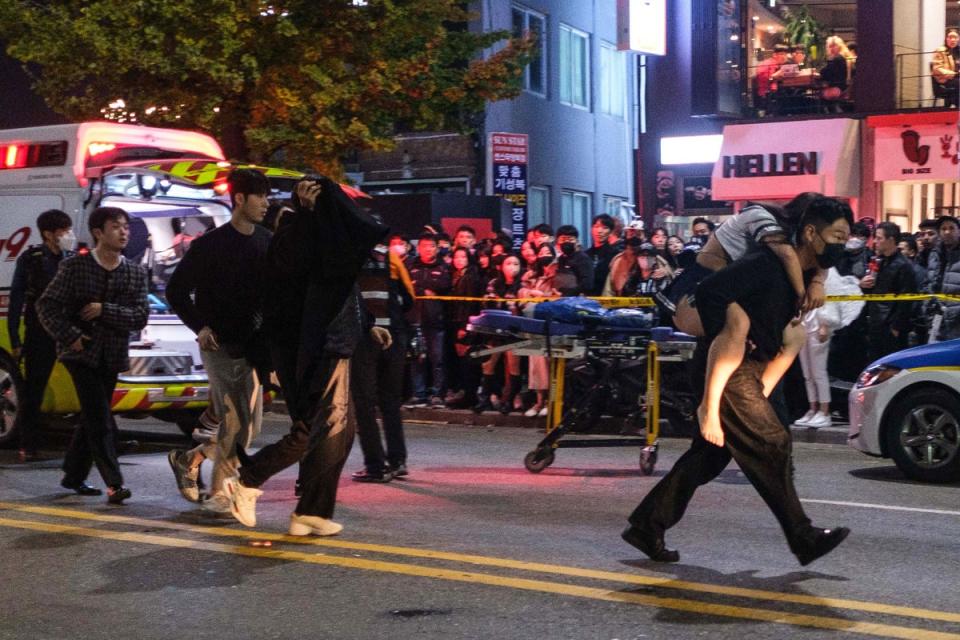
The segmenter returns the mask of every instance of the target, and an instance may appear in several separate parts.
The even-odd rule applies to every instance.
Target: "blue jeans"
[[[444,357],[444,340],[445,332],[443,328],[434,328],[425,326],[421,328],[423,336],[426,355],[425,359],[414,362],[413,377],[414,397],[419,398],[425,398],[429,396],[442,396],[446,390],[445,366]],[[432,375],[432,386],[428,390],[426,377],[428,370]]]

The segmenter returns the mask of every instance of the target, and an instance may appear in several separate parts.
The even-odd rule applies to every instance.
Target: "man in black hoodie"
[[[301,497],[290,520],[290,535],[336,535],[343,527],[332,520],[339,477],[353,441],[353,425],[349,418],[349,359],[363,332],[356,283],[357,276],[371,249],[386,236],[387,228],[359,210],[335,182],[325,179],[300,181],[293,197],[296,210],[274,235],[266,257],[271,280],[265,292],[265,321],[272,359],[293,423],[289,434],[244,460],[237,477],[228,478],[223,484],[234,517],[247,526],[256,526],[255,501],[263,492],[258,488],[271,477],[300,460]]]

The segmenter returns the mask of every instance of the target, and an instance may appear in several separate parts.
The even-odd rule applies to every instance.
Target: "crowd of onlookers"
[[[523,413],[528,417],[545,416],[549,381],[546,357],[521,358],[510,352],[477,359],[468,354],[486,345],[483,338],[467,333],[468,319],[484,308],[499,308],[521,313],[523,305],[504,300],[546,296],[647,296],[665,289],[684,267],[684,260],[703,244],[715,225],[701,217],[692,225],[691,237],[686,240],[659,227],[647,232],[639,219],[625,225],[619,220],[603,213],[593,219],[588,246],[575,226],[565,225],[555,229],[544,223],[530,229],[519,251],[513,251],[512,239],[503,233],[481,240],[470,226],[461,226],[452,237],[427,227],[414,244],[401,233],[390,236],[389,249],[405,259],[417,296],[453,296],[459,298],[492,298],[492,302],[417,300],[410,322],[415,328],[409,352],[412,371],[409,407],[427,406]]]
[[[408,354],[411,371],[408,407],[441,407],[521,413],[529,417],[545,416],[549,382],[546,358],[517,356],[510,351],[481,358],[470,357],[470,353],[491,345],[489,339],[466,332],[469,318],[485,308],[499,308],[521,313],[524,305],[503,300],[543,296],[650,296],[664,290],[681,272],[714,231],[714,223],[704,218],[696,218],[686,239],[658,227],[647,230],[639,219],[626,224],[606,214],[594,217],[589,240],[585,242],[575,227],[541,224],[530,229],[519,251],[512,251],[512,240],[504,233],[480,240],[472,227],[462,225],[452,237],[428,227],[414,242],[400,233],[390,236],[389,249],[405,259],[417,295],[497,299],[492,302],[417,300],[410,318],[414,328]],[[882,221],[874,229],[861,222],[855,224],[841,264],[836,269],[839,276],[853,276],[861,293],[960,293],[960,225],[951,215],[922,221],[918,233],[902,232],[896,224]],[[828,343],[830,376],[853,381],[871,360],[908,346],[960,337],[960,304],[940,301],[912,302],[868,302],[853,322],[829,335]]]

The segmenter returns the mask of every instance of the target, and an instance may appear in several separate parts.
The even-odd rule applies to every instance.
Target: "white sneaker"
[[[832,421],[831,417],[828,413],[818,412],[805,425],[810,428],[815,428],[832,427]]]
[[[530,418],[537,417],[540,410],[539,406],[534,405],[524,412],[524,416]]]
[[[803,416],[792,423],[792,426],[805,427],[810,426],[809,423],[817,413],[813,410],[808,410]]]
[[[538,411],[537,416],[540,417],[547,417],[548,415],[548,408],[549,407],[545,406]]]
[[[200,507],[204,510],[219,515],[232,515],[231,510],[231,501],[222,493],[218,493],[208,497],[200,503]]]
[[[290,523],[288,531],[290,535],[297,536],[317,535],[318,536],[331,536],[336,535],[344,529],[342,525],[331,520],[317,516],[299,515],[293,512],[290,517]]]
[[[241,484],[238,477],[233,477],[223,480],[223,490],[231,505],[231,513],[237,520],[246,526],[251,527],[256,526],[256,500],[264,492],[258,489],[245,487]]]

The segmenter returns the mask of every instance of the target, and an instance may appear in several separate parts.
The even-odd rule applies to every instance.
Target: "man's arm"
[[[195,333],[199,333],[206,323],[190,295],[196,290],[197,284],[204,274],[204,267],[202,257],[203,245],[198,246],[197,243],[192,243],[190,248],[183,257],[173,273],[167,285],[165,295],[168,302],[176,315]]]
[[[20,256],[17,260],[9,296],[8,311],[8,332],[11,348],[15,350],[21,349],[21,342],[19,332],[21,316],[23,308],[27,283],[27,267],[26,262],[30,253],[28,252]]]
[[[149,312],[149,306],[147,298],[147,280],[145,271],[139,267],[134,267],[136,271],[135,277],[131,278],[133,286],[121,295],[121,300],[117,303],[103,303],[100,318],[104,325],[124,332],[137,331],[141,329],[146,325]]]
[[[899,302],[894,304],[891,321],[891,328],[898,335],[909,331],[912,325],[914,307],[913,303]],[[907,262],[903,262],[898,270],[894,293],[903,294],[916,293],[918,290],[916,281],[916,277],[912,268]]]
[[[64,262],[60,267],[56,275],[36,303],[36,309],[41,323],[47,332],[58,342],[63,345],[72,345],[83,336],[82,330],[70,321],[66,314],[66,310],[71,301],[71,293],[75,288],[73,281],[74,265],[70,262]]]

